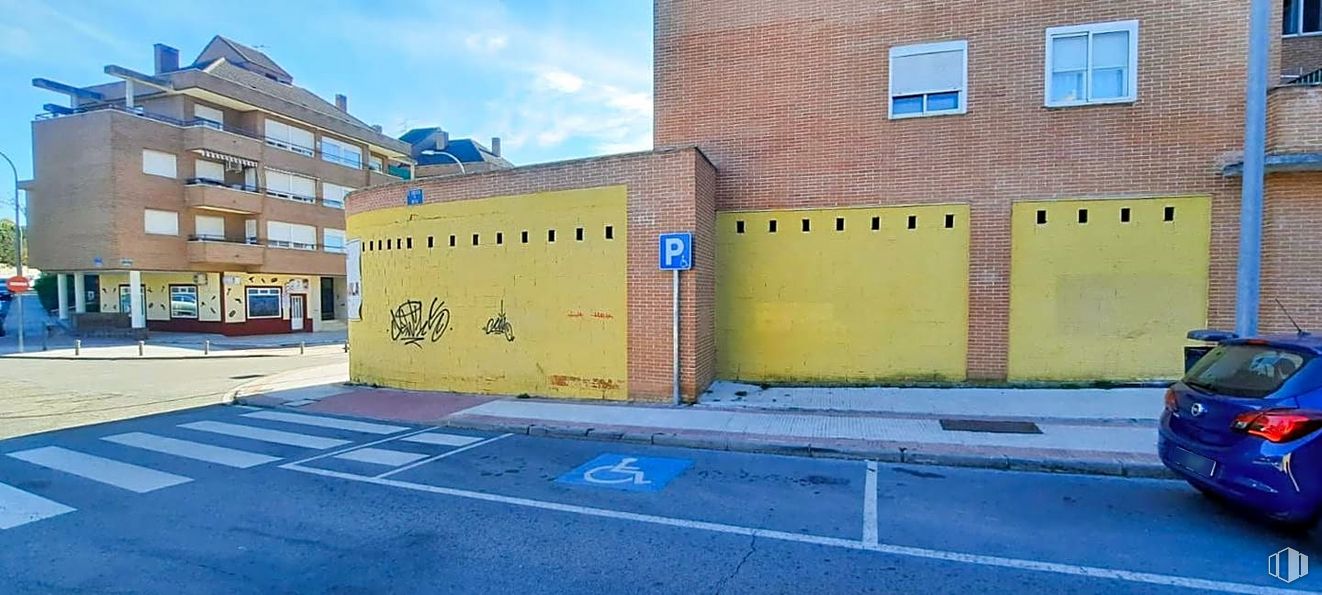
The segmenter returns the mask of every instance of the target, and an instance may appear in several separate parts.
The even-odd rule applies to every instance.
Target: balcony
[[[261,266],[265,261],[265,248],[261,245],[239,241],[209,236],[190,236],[188,243],[188,260],[193,263],[223,265],[235,265],[249,267]]]
[[[236,213],[251,214],[262,213],[264,200],[259,188],[245,185],[228,185],[212,180],[200,178],[192,178],[185,181],[185,203],[188,207]]]
[[[253,133],[227,125],[222,128],[219,124],[206,120],[195,120],[187,124],[183,134],[184,149],[189,150],[208,150],[256,162],[262,159],[263,144]]]
[[[1271,89],[1268,96],[1267,141],[1267,152],[1265,166],[1267,173],[1294,171],[1322,171],[1322,69]],[[1242,171],[1242,159],[1236,158],[1234,162],[1224,167],[1222,172],[1228,175],[1240,175]]]

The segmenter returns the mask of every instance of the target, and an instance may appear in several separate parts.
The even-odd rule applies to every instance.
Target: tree
[[[16,265],[17,261],[16,254],[15,238],[18,233],[18,228],[12,220],[8,219],[0,219],[0,265],[11,267]],[[25,247],[24,254],[24,265],[28,262],[26,251],[26,237],[24,240]]]

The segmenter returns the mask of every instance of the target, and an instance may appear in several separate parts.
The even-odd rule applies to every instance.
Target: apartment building
[[[398,180],[413,166],[408,146],[351,115],[343,94],[331,103],[294,84],[292,76],[262,52],[217,35],[190,65],[180,65],[178,50],[157,43],[150,75],[117,65],[105,66],[105,74],[120,80],[88,88],[35,78],[33,85],[68,97],[66,104],[47,104],[33,123],[34,179],[28,183],[31,264],[60,277],[61,318],[69,317],[71,287],[74,324],[86,332],[103,326],[238,335],[344,329],[348,288],[345,276],[345,195],[359,188]]]
[[[513,165],[501,156],[501,142],[499,137],[492,137],[490,147],[484,146],[475,140],[469,139],[453,139],[448,132],[438,127],[413,128],[400,136],[400,140],[409,144],[411,148],[411,155],[417,164],[414,170],[417,177],[423,177],[464,173],[473,173],[513,167]]]
[[[362,283],[362,317],[350,323],[353,379],[395,386],[516,394],[668,400],[677,366],[681,394],[694,398],[714,379],[824,384],[1135,381],[1178,377],[1188,329],[1233,326],[1250,3],[1246,0],[980,2],[951,7],[928,0],[867,1],[657,0],[654,33],[655,150],[390,184],[359,191],[349,197],[350,276]],[[1322,12],[1317,0],[1275,3],[1271,60],[1261,313],[1263,331],[1292,330],[1276,299],[1307,328],[1322,328],[1322,262],[1315,230],[1322,217]],[[693,232],[692,269],[676,274],[657,269],[661,233]],[[449,272],[432,278],[402,274],[434,265]],[[672,328],[672,292],[678,295],[679,330]]]

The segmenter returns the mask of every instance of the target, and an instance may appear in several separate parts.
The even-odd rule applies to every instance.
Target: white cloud
[[[471,51],[482,54],[490,54],[498,52],[503,49],[508,45],[509,39],[507,35],[495,33],[475,33],[465,37],[465,46]]]
[[[537,85],[547,89],[564,93],[575,93],[579,91],[583,88],[584,83],[583,79],[576,75],[562,70],[555,69],[540,73],[536,81]]]

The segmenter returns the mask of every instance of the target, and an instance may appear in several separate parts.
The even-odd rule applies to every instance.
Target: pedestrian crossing
[[[173,425],[123,431],[133,421],[108,425],[104,435],[4,452],[0,459],[20,462],[0,465],[0,532],[77,511],[92,485],[108,486],[110,493],[145,494],[203,479],[218,472],[247,469],[308,455],[315,455],[297,462],[320,459],[327,464],[364,465],[376,474],[381,468],[400,469],[437,457],[438,452],[461,451],[479,445],[483,438],[412,427],[272,410],[239,413],[231,410],[204,420],[198,414]],[[17,479],[33,474],[43,479]],[[28,465],[14,470],[13,465]]]

